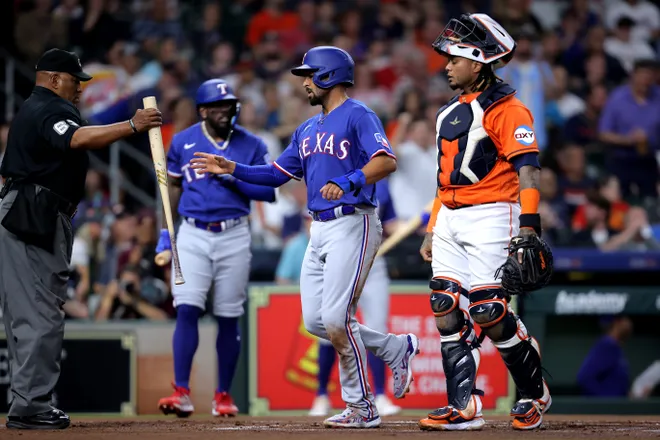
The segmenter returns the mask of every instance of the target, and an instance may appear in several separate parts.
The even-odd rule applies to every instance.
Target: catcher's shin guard
[[[444,279],[435,279],[430,282],[432,290],[431,305],[441,337],[441,347],[443,366],[447,382],[448,406],[437,409],[429,413],[428,417],[418,422],[422,430],[467,430],[480,429],[484,422],[481,414],[482,404],[479,396],[484,393],[474,388],[480,359],[479,347],[473,327],[464,311],[468,302],[467,293],[457,282]],[[462,301],[465,307],[459,307]]]
[[[542,370],[540,350],[538,344],[535,339],[529,336],[523,323],[516,316],[517,330],[512,338],[493,343],[500,353],[515,383],[521,398],[516,403],[509,414],[514,417],[512,425],[513,429],[526,430],[533,429],[541,425],[543,414],[549,409],[552,402],[549,390],[542,376]]]

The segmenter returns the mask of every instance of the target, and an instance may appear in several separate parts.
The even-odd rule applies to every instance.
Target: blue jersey
[[[325,116],[321,113],[309,119],[299,126],[293,134],[289,145],[273,164],[279,170],[290,178],[298,180],[305,179],[308,193],[308,210],[319,211],[330,209],[340,205],[367,205],[376,206],[376,190],[374,184],[364,186],[357,196],[346,194],[339,200],[332,201],[323,199],[320,190],[329,180],[362,168],[376,155],[383,154],[395,157],[385,135],[385,131],[381,122],[374,112],[361,102],[353,99],[349,99]]]
[[[239,125],[235,125],[229,144],[224,150],[204,135],[200,122],[174,135],[167,156],[167,169],[170,176],[181,179],[183,192],[178,206],[178,213],[184,217],[190,217],[205,222],[216,222],[250,214],[250,200],[244,195],[227,185],[226,176],[220,176],[209,174],[199,174],[190,168],[190,161],[193,157],[194,152],[204,152],[219,155],[236,162],[247,165],[266,165],[269,159],[266,145],[262,140]]]
[[[393,203],[389,189],[389,183],[388,178],[379,180],[376,184],[376,196],[378,204],[377,212],[382,224],[383,224],[396,219],[396,215]]]

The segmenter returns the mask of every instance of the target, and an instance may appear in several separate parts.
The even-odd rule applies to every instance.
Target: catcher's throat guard
[[[501,278],[503,291],[510,295],[517,295],[538,290],[546,286],[552,277],[554,261],[552,251],[546,242],[535,234],[528,236],[517,236],[512,238],[508,247],[508,256],[506,262],[495,272],[495,279]]]

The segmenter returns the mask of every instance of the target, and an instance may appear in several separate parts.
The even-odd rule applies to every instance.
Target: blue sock
[[[173,337],[173,348],[174,362],[175,384],[179,387],[183,387],[189,390],[189,382],[193,360],[199,341],[198,320],[203,311],[195,306],[187,305],[182,305],[177,308],[176,324]]]
[[[328,393],[327,387],[336,357],[336,349],[331,344],[319,344],[318,361],[318,365],[319,369],[318,374],[318,386],[317,395],[327,395]]]
[[[385,363],[381,359],[377,357],[372,353],[368,351],[368,364],[371,370],[374,387],[374,394],[376,395],[385,394]]]
[[[216,317],[218,328],[218,335],[216,341],[216,347],[218,359],[218,385],[217,392],[221,393],[230,391],[231,386],[239,357],[241,344],[238,323],[238,318],[232,318]]]

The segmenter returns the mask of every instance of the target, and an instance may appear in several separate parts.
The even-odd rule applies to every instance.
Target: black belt
[[[444,206],[451,210],[456,210],[469,207],[482,206],[482,205],[495,204],[499,202],[484,202],[486,203],[476,204],[469,204],[452,207],[445,205]]]
[[[33,185],[51,193],[56,196],[57,200],[57,207],[58,211],[72,219],[77,211],[77,205],[72,203],[51,191],[47,188],[40,185],[34,183],[26,182],[16,181],[11,178],[8,178],[0,193],[0,199],[4,198],[11,190],[17,187],[22,184],[25,185]]]

